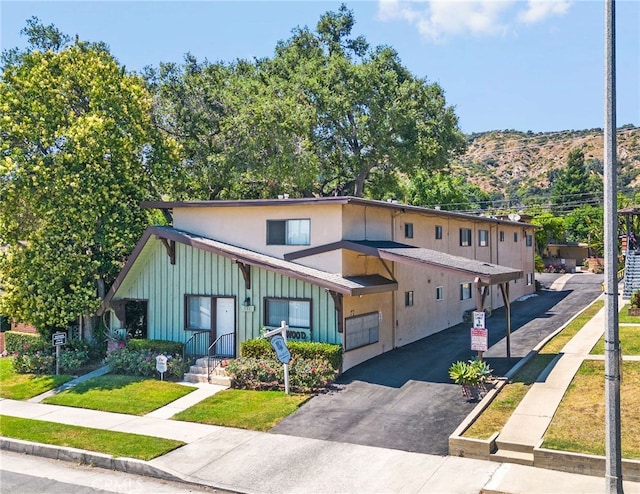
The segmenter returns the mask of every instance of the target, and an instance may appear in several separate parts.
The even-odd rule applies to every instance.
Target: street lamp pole
[[[621,423],[620,404],[621,362],[618,323],[617,235],[616,145],[616,93],[615,70],[615,0],[605,0],[605,58],[604,173],[604,238],[605,276],[605,417],[606,484],[605,492],[609,494],[622,494]]]

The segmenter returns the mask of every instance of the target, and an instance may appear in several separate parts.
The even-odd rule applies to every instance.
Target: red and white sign
[[[484,352],[488,350],[488,330],[484,328],[471,328],[471,350]]]

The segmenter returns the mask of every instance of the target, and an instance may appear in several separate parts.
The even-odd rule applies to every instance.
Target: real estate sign
[[[484,328],[471,328],[471,350],[476,351],[484,352],[488,350],[488,330]]]

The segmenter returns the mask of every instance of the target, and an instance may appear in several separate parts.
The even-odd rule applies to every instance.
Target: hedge
[[[341,345],[330,344],[326,343],[311,342],[287,341],[287,345],[293,358],[300,358],[309,360],[324,359],[330,363],[334,370],[338,370],[342,364],[343,351]],[[241,344],[240,353],[243,358],[266,359],[271,359],[275,358],[275,353],[268,339],[262,338],[253,339],[245,341]]]
[[[140,352],[147,351],[160,354],[165,354],[174,355],[172,354],[182,355],[183,349],[183,343],[173,341],[146,339],[131,339],[127,341],[126,347],[131,351]]]
[[[33,351],[42,350],[51,345],[51,342],[47,342],[41,338],[42,337],[38,334],[17,332],[13,331],[4,332],[5,336],[5,348],[8,354],[14,354],[25,349],[26,348],[33,349]]]

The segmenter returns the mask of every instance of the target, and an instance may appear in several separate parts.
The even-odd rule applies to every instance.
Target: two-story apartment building
[[[143,203],[143,207],[167,209],[172,211],[173,226],[148,228],[105,298],[101,311],[110,311],[112,329],[126,325],[124,307],[128,301],[144,301],[148,338],[186,342],[195,332],[208,332],[210,343],[225,335],[231,346],[229,352],[236,354],[242,341],[259,336],[262,328],[277,327],[283,319],[290,327],[289,338],[341,344],[345,351],[344,370],[377,355],[461,323],[465,314],[478,306],[493,308],[503,307],[505,295],[510,301],[534,291],[534,226],[525,223],[349,197],[322,198]]]

